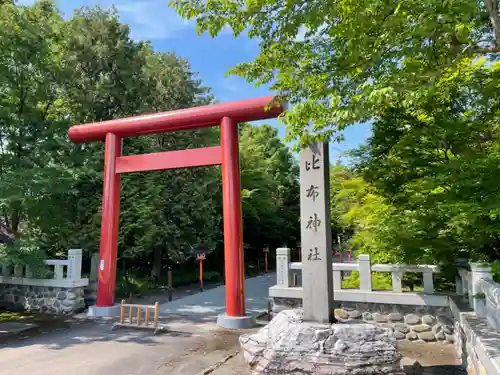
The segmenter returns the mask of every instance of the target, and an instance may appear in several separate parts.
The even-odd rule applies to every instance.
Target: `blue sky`
[[[212,88],[214,95],[221,101],[233,101],[272,94],[267,87],[256,88],[242,79],[235,77],[226,77],[226,72],[240,62],[253,60],[259,51],[257,42],[244,36],[235,39],[230,32],[223,32],[213,39],[206,35],[197,36],[194,22],[184,20],[168,7],[168,0],[59,0],[58,5],[66,16],[71,15],[74,9],[85,5],[92,6],[99,5],[104,8],[115,5],[120,15],[121,21],[130,25],[131,35],[134,39],[146,39],[151,41],[155,51],[173,51],[178,55],[189,60],[194,71],[198,72],[205,86]],[[343,151],[356,147],[363,143],[370,134],[370,125],[362,124],[349,128],[345,133],[345,141],[340,144],[331,144],[331,161],[337,160]],[[282,137],[284,133],[284,126],[277,121],[265,121],[277,127]],[[36,0],[21,0],[20,3],[31,4]]]

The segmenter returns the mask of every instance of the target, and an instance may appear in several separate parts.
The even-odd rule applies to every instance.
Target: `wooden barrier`
[[[150,329],[154,330],[154,334],[166,330],[165,326],[159,324],[158,320],[159,316],[159,303],[157,302],[153,305],[145,305],[128,303],[124,300],[121,301],[120,321],[114,324],[112,328],[127,327],[131,328]],[[151,311],[153,312],[153,316],[151,318]]]

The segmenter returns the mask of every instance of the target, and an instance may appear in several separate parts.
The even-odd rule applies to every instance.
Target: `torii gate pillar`
[[[230,103],[198,107],[182,110],[74,126],[68,130],[70,140],[76,143],[105,140],[104,180],[102,206],[102,216],[98,281],[97,305],[88,310],[90,314],[104,316],[117,315],[120,306],[115,303],[117,249],[118,241],[120,194],[120,173],[215,165],[221,164],[222,170],[226,296],[226,313],[218,315],[218,324],[227,328],[246,328],[252,325],[253,319],[245,311],[244,268],[241,197],[238,134],[238,122],[251,121],[277,117],[285,107],[271,96]],[[125,137],[183,130],[188,130],[220,125],[220,146],[140,155],[121,156],[121,140]]]

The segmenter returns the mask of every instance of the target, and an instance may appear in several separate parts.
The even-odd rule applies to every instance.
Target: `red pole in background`
[[[98,285],[96,307],[108,307],[113,306],[115,300],[118,233],[120,202],[120,175],[116,173],[116,158],[121,155],[121,139],[114,134],[108,133],[105,140],[104,167],[104,179],[102,201],[102,217],[100,247],[100,258],[98,274]]]
[[[207,259],[206,258],[206,253],[202,253],[204,254],[199,254],[196,259],[199,260],[199,275],[200,287],[200,291],[203,291],[203,260]]]
[[[224,245],[225,267],[226,289],[226,316],[241,317],[245,316],[244,279],[244,260],[242,230],[242,214],[240,188],[240,175],[239,160],[238,137],[238,125],[234,120],[228,117],[224,117],[221,122],[221,127],[222,171],[223,206],[224,228]]]
[[[269,248],[267,247],[262,251],[264,251],[265,261],[265,273],[268,273],[268,256]]]

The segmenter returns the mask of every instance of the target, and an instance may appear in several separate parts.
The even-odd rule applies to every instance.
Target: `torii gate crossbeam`
[[[226,285],[226,313],[219,323],[230,328],[245,326],[244,256],[243,251],[241,199],[238,135],[238,123],[273,118],[284,112],[284,105],[275,100],[273,96],[266,97],[139,116],[74,126],[69,129],[68,134],[71,141],[75,143],[81,143],[93,141],[105,141],[104,180],[102,203],[102,215],[98,280],[98,291],[96,308],[108,309],[114,305],[115,300],[117,251],[119,224],[120,184],[120,174],[124,173],[201,166],[222,165],[225,273]],[[126,137],[194,129],[220,125],[220,146],[138,155],[121,156],[121,140]]]

